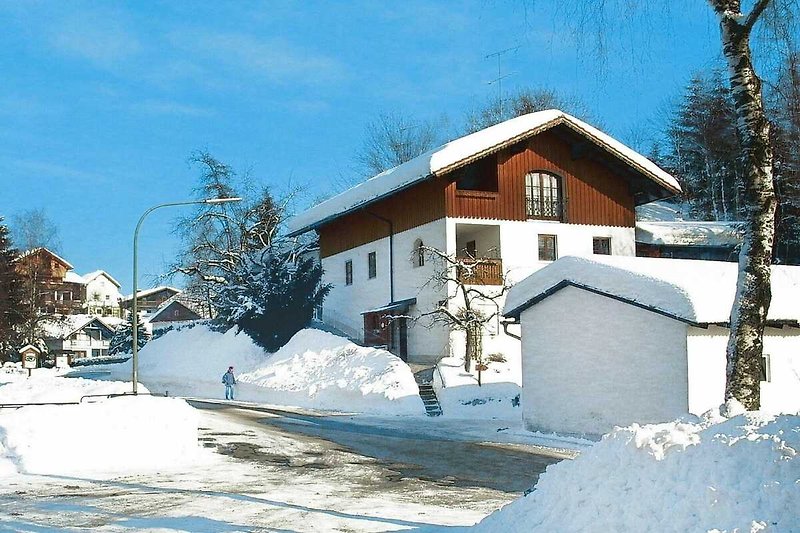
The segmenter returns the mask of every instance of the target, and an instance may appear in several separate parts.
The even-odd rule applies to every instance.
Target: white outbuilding
[[[521,324],[522,350],[522,403],[524,423],[528,429],[573,433],[603,434],[619,424],[664,422],[690,413],[699,415],[723,403],[729,319],[735,292],[738,264],[725,262],[621,257],[586,258],[563,257],[519,282],[510,290],[503,313]],[[761,395],[762,411],[798,413],[800,406],[800,267],[772,267],[772,298],[765,335]]]

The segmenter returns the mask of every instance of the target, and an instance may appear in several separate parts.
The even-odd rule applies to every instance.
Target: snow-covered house
[[[111,316],[119,318],[121,316],[120,303],[122,296],[120,292],[120,283],[105,271],[101,270],[97,270],[82,276],[86,286],[86,293],[85,312],[88,314],[102,316]]]
[[[147,316],[156,310],[166,301],[181,292],[179,289],[167,286],[159,286],[152,288],[138,291],[137,306],[137,310],[141,316]],[[121,307],[125,310],[126,318],[132,309],[133,295],[126,295],[121,300]]]
[[[45,324],[45,333],[44,340],[50,353],[69,353],[74,358],[100,357],[108,355],[108,349],[115,330],[119,325],[120,319],[112,317],[99,317],[91,315],[67,315],[56,321],[51,321]]]
[[[212,311],[210,303],[205,299],[192,295],[186,291],[182,291],[165,300],[156,310],[149,314],[146,321],[149,325],[152,333],[156,334],[161,330],[174,326],[178,326],[212,318]]]
[[[615,425],[669,421],[688,413],[701,414],[723,403],[729,318],[735,292],[738,269],[734,263],[708,261],[620,257],[594,258],[564,257],[516,284],[507,296],[504,315],[521,323],[522,349],[522,402],[524,422],[527,428],[572,433],[605,433]],[[800,267],[772,266],[772,300],[764,337],[764,369],[761,391],[762,409],[773,412],[795,412],[800,410],[800,296]]]
[[[16,261],[16,270],[25,278],[36,284],[39,295],[37,306],[39,312],[51,314],[72,314],[81,312],[86,293],[85,280],[73,271],[73,265],[49,249],[41,247],[23,252]]]
[[[681,190],[674,178],[649,160],[599,130],[559,110],[548,110],[518,117],[455,140],[378,175],[290,219],[290,236],[316,230],[325,280],[334,286],[323,307],[321,320],[361,342],[388,345],[393,352],[412,362],[434,362],[448,355],[458,355],[460,334],[415,318],[434,309],[447,295],[429,282],[438,263],[421,251],[430,246],[448,255],[485,260],[472,279],[485,290],[498,290],[501,284],[518,280],[565,254],[635,255],[635,206],[674,195]],[[498,320],[484,340],[485,352],[519,356],[519,342],[504,334]]]

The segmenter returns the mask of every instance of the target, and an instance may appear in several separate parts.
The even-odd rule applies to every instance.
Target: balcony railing
[[[503,285],[503,280],[502,259],[485,259],[457,258],[462,266],[458,266],[457,278],[461,283],[477,285]]]
[[[554,220],[561,220],[561,204],[558,199],[534,198],[528,196],[526,199],[526,212],[528,217],[532,218]]]

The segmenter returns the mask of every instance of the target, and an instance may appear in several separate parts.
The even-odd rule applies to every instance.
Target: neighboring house
[[[16,270],[27,280],[35,284],[38,289],[37,309],[39,313],[48,314],[74,314],[82,312],[86,292],[85,279],[73,272],[73,266],[64,259],[46,248],[35,248],[21,254],[16,262]]]
[[[102,270],[98,270],[83,276],[86,286],[86,293],[85,312],[92,315],[104,316],[121,317],[121,313],[120,302],[122,298],[120,291],[120,283],[106,272]]]
[[[669,202],[654,202],[637,208],[636,239],[636,255],[643,257],[654,257],[724,261],[737,261],[739,249],[743,239],[742,222],[698,221],[685,219],[685,210],[679,205]]]
[[[204,320],[212,318],[212,313],[208,303],[201,298],[197,297],[192,297],[187,291],[183,291],[174,295],[170,298],[162,303],[160,307],[154,311],[148,316],[147,321],[150,325],[152,333],[156,334],[161,330],[174,326],[187,324],[200,320]]]
[[[594,254],[635,255],[635,206],[679,194],[680,188],[676,180],[649,160],[590,125],[555,109],[521,116],[455,140],[374,177],[294,217],[289,222],[290,236],[317,231],[325,282],[334,286],[323,307],[322,319],[332,327],[367,344],[386,344],[397,355],[412,362],[434,362],[448,355],[464,356],[459,333],[418,318],[436,307],[454,287],[438,288],[430,282],[438,265],[423,249],[430,246],[452,256],[487,259],[472,279],[484,290],[499,290],[502,283],[518,280],[565,254],[590,255]],[[484,352],[520,353],[519,342],[503,332],[498,320],[484,339]]]
[[[45,325],[45,342],[50,353],[69,353],[73,359],[79,358],[108,356],[108,349],[115,330],[120,320],[109,317],[105,318],[89,315],[68,315],[57,321],[50,322]]]
[[[161,286],[153,288],[138,291],[137,308],[141,316],[147,316],[159,308],[164,302],[180,292],[180,290],[169,286]],[[127,295],[121,299],[121,306],[125,311],[126,317],[130,314],[133,302],[132,295]]]
[[[510,290],[503,314],[521,323],[522,349],[522,407],[524,423],[527,429],[571,433],[605,434],[615,425],[664,422],[692,413],[698,415],[721,405],[724,399],[729,318],[736,289],[737,265],[723,262],[642,258],[590,258],[564,257],[517,284]],[[800,267],[772,266],[772,301],[764,334],[764,353],[761,392],[762,411],[796,413],[800,408],[800,272]]]

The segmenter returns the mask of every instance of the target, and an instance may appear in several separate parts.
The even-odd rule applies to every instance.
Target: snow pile
[[[131,391],[131,383],[116,381],[99,381],[88,379],[62,377],[57,370],[41,368],[33,371],[32,377],[28,378],[27,371],[12,373],[0,373],[0,404],[7,404],[55,402],[79,402],[83,396],[117,394]],[[141,392],[147,392],[146,388]]]
[[[108,475],[139,473],[190,466],[209,459],[209,455],[198,446],[198,416],[195,410],[179,399],[144,396],[132,397],[128,396],[77,405],[53,406],[32,406],[0,414],[0,475],[11,475],[18,472],[22,473],[102,477]]]
[[[689,321],[700,323],[722,323],[728,321],[735,293],[738,270],[738,264],[728,262],[612,256],[585,258],[565,256],[532,274],[512,287],[505,302],[504,312],[505,316],[518,316],[529,302],[534,301],[561,283],[572,283],[658,309]],[[772,266],[772,298],[767,319],[776,320],[800,320],[800,307],[796,303],[800,298],[800,266]]]
[[[521,414],[520,402],[521,388],[521,363],[518,355],[505,361],[488,362],[488,369],[481,373],[481,386],[477,381],[477,373],[473,367],[471,372],[464,371],[464,357],[448,357],[440,360],[434,373],[434,386],[445,418],[520,420]]]
[[[240,375],[239,381],[281,392],[280,397],[301,406],[343,411],[395,414],[423,414],[423,409],[418,388],[413,375],[407,364],[386,350],[359,346],[341,337],[316,329],[306,329],[300,331],[284,346],[257,368]]]
[[[236,399],[241,400],[338,411],[384,414],[425,414],[416,383],[409,367],[393,354],[381,349],[361,347],[341,337],[315,329],[300,330],[287,344],[274,354],[268,354],[243,333],[236,334],[233,329],[223,334],[200,325],[193,328],[171,331],[147,344],[139,353],[139,380],[154,390],[168,390],[171,395],[206,397],[222,397],[225,391],[220,379],[228,366],[234,366],[237,378]],[[111,366],[116,376],[130,371],[129,363]]]
[[[796,531],[800,530],[800,416],[788,415],[773,417],[757,413],[746,413],[730,419],[709,418],[699,423],[675,422],[663,424],[618,428],[574,461],[565,461],[549,467],[541,477],[533,492],[487,517],[476,527],[478,531],[528,532],[533,531],[589,532],[596,531]]]

